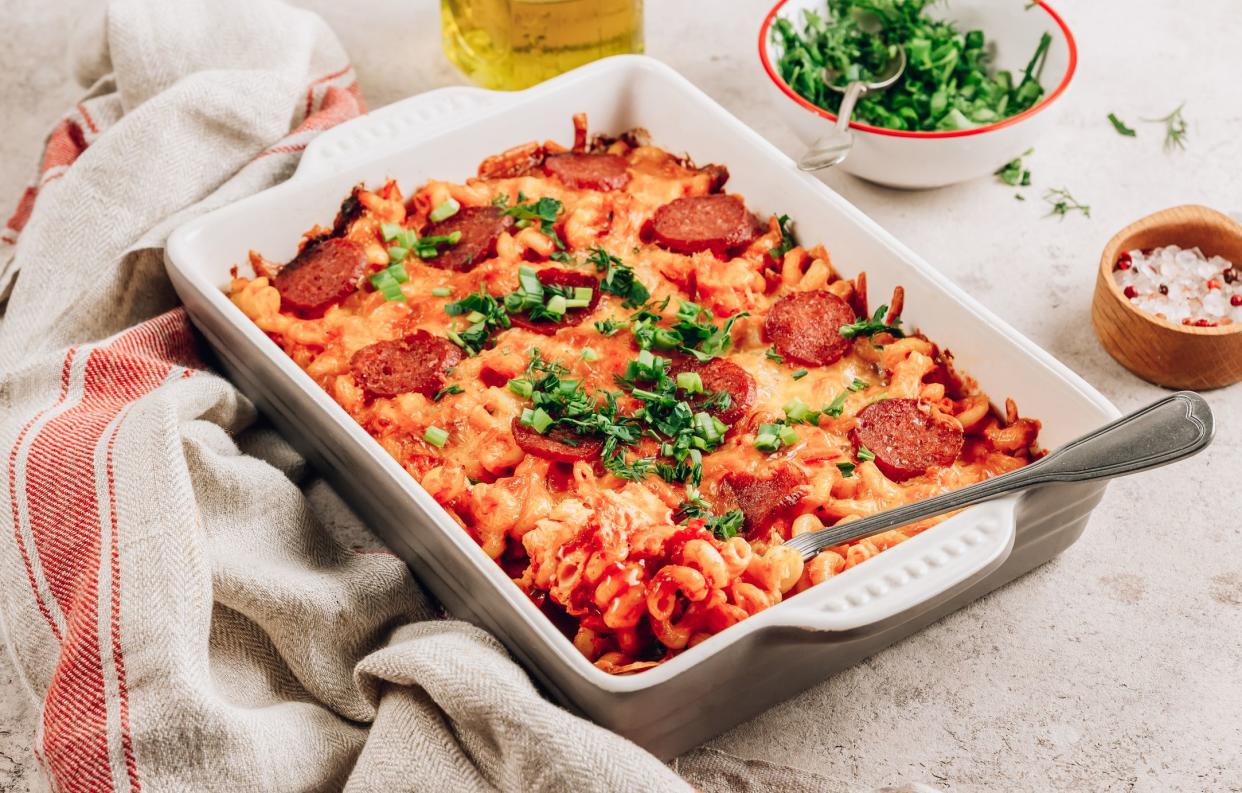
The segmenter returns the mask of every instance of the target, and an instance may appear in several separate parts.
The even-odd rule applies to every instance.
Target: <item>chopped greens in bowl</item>
[[[801,97],[835,115],[844,94],[826,85],[824,69],[836,75],[835,84],[871,79],[880,72],[900,44],[906,49],[907,67],[899,81],[889,89],[862,96],[854,111],[853,120],[886,129],[929,132],[964,130],[987,125],[1021,113],[1038,103],[1045,92],[1040,80],[1052,37],[1045,31],[1022,74],[990,69],[993,53],[983,30],[960,31],[952,21],[933,19],[926,12],[932,0],[825,0],[822,13],[805,10],[800,28],[785,17],[774,20],[770,37],[782,49],[776,65],[782,79]]]

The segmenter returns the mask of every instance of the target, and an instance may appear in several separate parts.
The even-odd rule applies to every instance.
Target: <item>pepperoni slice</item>
[[[382,341],[359,350],[351,358],[350,367],[359,383],[372,397],[394,397],[404,393],[416,392],[431,397],[442,387],[445,374],[462,360],[462,351],[447,339],[435,336],[421,329],[401,339]]]
[[[840,326],[855,322],[855,313],[844,300],[827,291],[806,291],[788,294],[773,304],[764,322],[765,334],[780,354],[799,363],[820,366],[832,364],[842,358],[850,348],[852,342],[839,333]]]
[[[423,228],[422,236],[448,235],[455,231],[462,233],[458,244],[441,248],[441,252],[437,256],[423,261],[429,266],[461,272],[468,272],[483,261],[495,255],[497,238],[512,225],[513,219],[494,206],[480,207],[464,207],[451,217]]]
[[[680,372],[695,372],[699,374],[705,390],[713,394],[722,391],[727,392],[731,398],[729,408],[708,410],[717,418],[729,426],[735,424],[745,416],[756,399],[756,383],[753,377],[739,366],[721,358],[714,358],[706,362],[701,363],[694,359],[687,359],[674,363],[670,370],[670,375],[674,377]],[[699,396],[690,402],[696,407],[711,397]]]
[[[534,429],[521,423],[519,418],[514,418],[511,423],[511,431],[518,446],[525,452],[552,461],[569,463],[592,459],[599,455],[603,446],[602,439],[577,435],[567,428],[555,427],[546,435],[541,434]]]
[[[560,328],[578,325],[596,308],[600,298],[599,281],[593,276],[585,272],[558,268],[544,268],[535,273],[544,286],[584,287],[593,289],[589,304],[586,308],[568,309],[559,323],[546,320],[532,320],[524,314],[511,314],[510,319],[513,326],[523,328],[546,335],[554,335]]]
[[[274,277],[273,285],[280,293],[283,306],[303,316],[316,317],[357,290],[367,263],[365,252],[361,245],[347,239],[333,238],[315,241],[309,244]]]
[[[593,154],[577,152],[567,152],[548,156],[544,163],[546,171],[557,178],[567,186],[576,189],[607,191],[623,188],[630,180],[626,159],[618,155],[601,153]]]
[[[947,418],[936,416],[913,399],[899,398],[879,401],[864,408],[857,414],[857,423],[851,434],[851,438],[856,447],[864,447],[875,455],[875,463],[886,476],[895,481],[901,481],[924,474],[931,467],[953,465],[963,445],[963,431],[957,423]]]
[[[758,234],[757,224],[742,202],[733,196],[722,194],[711,194],[698,196],[685,196],[662,206],[655,212],[651,224],[651,231],[656,243],[670,251],[686,254],[709,250],[719,256],[724,256],[729,251],[749,244]]]
[[[754,537],[767,528],[781,512],[797,503],[803,496],[803,488],[808,482],[806,475],[796,468],[782,465],[765,478],[760,478],[748,472],[730,472],[722,481],[720,490],[724,503],[731,503],[743,511],[745,531],[748,537]]]

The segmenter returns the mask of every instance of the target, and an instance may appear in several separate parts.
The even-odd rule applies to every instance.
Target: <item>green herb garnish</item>
[[[1049,204],[1051,208],[1048,214],[1058,216],[1063,219],[1072,211],[1079,211],[1086,217],[1090,218],[1090,206],[1080,203],[1064,188],[1046,190],[1043,197],[1045,202]]]
[[[851,478],[856,467],[855,464],[848,462],[838,462],[836,465],[842,474],[842,477],[847,479]]]
[[[442,388],[436,392],[433,398],[433,401],[437,402],[447,395],[459,394],[463,393],[463,389],[457,384],[451,384]]]
[[[842,391],[824,408],[823,412],[828,415],[834,418],[840,417],[843,412],[844,404],[848,395],[846,391]]]
[[[1029,186],[1031,178],[1030,171],[1023,167],[1023,159],[1033,153],[1034,149],[1030,148],[1018,157],[1010,161],[995,172],[1001,181],[1011,186]]]
[[[872,316],[840,327],[839,332],[844,338],[871,337],[877,333],[886,332],[898,338],[904,337],[904,333],[899,327],[901,320],[897,317],[892,325],[888,324],[883,320],[888,310],[888,305],[881,305]]]
[[[434,426],[429,426],[424,433],[424,440],[428,443],[438,448],[443,448],[448,440],[449,435],[447,431],[441,428]]]
[[[1026,111],[1045,95],[1039,79],[1053,38],[1045,31],[1024,72],[1016,78],[1004,69],[991,74],[989,47],[982,30],[960,32],[952,22],[933,19],[925,13],[932,0],[827,0],[825,14],[805,10],[800,31],[789,19],[776,18],[771,37],[782,49],[777,66],[783,80],[798,94],[821,108],[837,113],[843,94],[825,84],[825,69],[834,75],[834,83],[873,79],[882,72],[899,44],[905,47],[908,65],[897,84],[885,91],[865,95],[853,110],[856,121],[898,130],[960,130],[990,124]]]
[[[463,329],[452,327],[447,334],[448,338],[466,351],[467,355],[475,355],[491,344],[491,336],[496,332],[511,327],[511,323],[504,305],[481,289],[479,292],[469,294],[460,301],[446,304],[443,308],[448,315],[456,317],[464,315],[469,324]]]
[[[1185,148],[1185,141],[1188,131],[1188,125],[1182,113],[1185,101],[1166,116],[1153,119],[1145,118],[1141,120],[1148,122],[1165,124],[1166,132],[1164,147],[1166,151]]]
[[[781,261],[787,252],[797,246],[797,242],[790,227],[790,219],[788,215],[781,214],[778,218],[778,222],[781,238],[780,243],[769,250],[769,256],[774,260]]]
[[[682,523],[695,518],[705,518],[705,528],[722,541],[737,535],[744,525],[744,513],[739,509],[734,509],[722,515],[716,515],[694,486],[686,486],[686,500],[677,508],[676,515]]]
[[[782,355],[777,352],[774,346],[771,346],[765,352],[765,357],[770,360],[774,361],[777,363],[783,363],[785,359]]]
[[[1128,126],[1114,113],[1110,112],[1107,117],[1110,122],[1119,135],[1129,137],[1136,137],[1136,131]]]
[[[454,215],[460,210],[460,203],[453,198],[449,198],[431,211],[428,217],[433,222],[439,222],[445,220]]]
[[[532,203],[523,203],[526,197],[519,193],[519,203],[507,207],[507,196],[497,196],[505,199],[504,204],[496,204],[503,208],[504,214],[516,219],[516,227],[524,228],[537,222],[540,230],[544,235],[552,239],[558,249],[565,250],[565,245],[555,230],[555,221],[563,209],[563,205],[559,200],[548,197],[543,197]]]

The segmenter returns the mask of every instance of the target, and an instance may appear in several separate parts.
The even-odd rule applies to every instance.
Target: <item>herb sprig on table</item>
[[[869,79],[879,74],[900,44],[906,49],[907,67],[897,85],[862,97],[854,111],[855,119],[875,126],[903,130],[961,130],[992,123],[1022,112],[1036,104],[1045,94],[1040,75],[1053,37],[1045,31],[1025,70],[1018,77],[1003,69],[990,75],[985,32],[976,29],[962,34],[952,22],[932,19],[924,14],[932,0],[827,0],[823,14],[805,10],[801,30],[787,19],[777,18],[772,29],[772,38],[783,50],[777,65],[782,78],[797,93],[817,106],[836,113],[843,95],[825,84],[824,68],[838,75],[837,83]]]

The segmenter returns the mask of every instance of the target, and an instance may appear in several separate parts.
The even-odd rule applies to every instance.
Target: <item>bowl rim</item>
[[[1068,65],[1065,73],[1055,90],[1035,105],[1020,113],[986,125],[965,130],[925,131],[897,130],[875,126],[852,120],[849,125],[851,129],[883,136],[918,139],[949,139],[981,134],[1007,127],[1029,118],[1044,109],[1065,92],[1076,72],[1078,58],[1075,38],[1061,16],[1043,0],[1035,0],[1036,5],[1050,16],[1062,33],[1068,48]],[[805,109],[833,122],[837,121],[837,116],[810,102],[791,88],[777,72],[765,50],[771,27],[778,14],[790,0],[778,0],[765,17],[759,28],[758,49],[759,58],[768,77],[781,92]]]
[[[1099,281],[1105,284],[1109,294],[1129,312],[1156,326],[1190,336],[1228,336],[1242,332],[1242,323],[1234,322],[1229,324],[1205,327],[1175,323],[1148,313],[1137,307],[1125,296],[1113,275],[1113,268],[1123,240],[1138,232],[1159,225],[1170,216],[1187,211],[1203,215],[1208,219],[1230,230],[1242,240],[1242,224],[1213,208],[1197,204],[1179,204],[1144,216],[1127,225],[1111,237],[1101,252],[1099,275]]]

